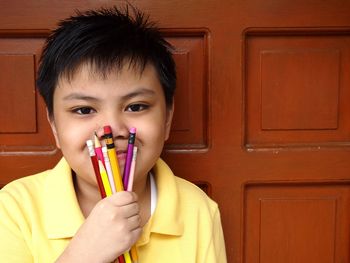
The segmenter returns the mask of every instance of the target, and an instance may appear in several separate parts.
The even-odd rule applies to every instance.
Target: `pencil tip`
[[[94,134],[94,137],[95,147],[101,147],[101,144],[96,134]]]

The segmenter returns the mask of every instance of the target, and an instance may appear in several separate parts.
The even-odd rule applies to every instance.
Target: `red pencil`
[[[95,174],[99,190],[102,198],[106,198],[106,194],[103,185],[99,170],[98,161],[94,148],[94,146],[92,140],[91,140],[86,141],[86,142],[89,152],[89,153],[93,167]]]

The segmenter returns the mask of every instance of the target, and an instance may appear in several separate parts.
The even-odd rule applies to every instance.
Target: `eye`
[[[136,104],[132,104],[128,106],[127,105],[126,111],[131,112],[137,112],[145,110],[149,108],[149,106],[145,104],[138,103]]]
[[[89,107],[80,107],[75,109],[72,111],[80,115],[86,115],[91,114],[96,112],[93,108]]]

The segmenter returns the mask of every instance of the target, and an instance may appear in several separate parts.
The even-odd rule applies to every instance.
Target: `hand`
[[[139,213],[139,207],[137,201],[137,197],[135,193],[125,191],[116,193],[98,202],[89,215],[57,262],[111,262],[124,252],[128,250],[137,240],[141,233],[141,228],[140,224],[141,220]]]

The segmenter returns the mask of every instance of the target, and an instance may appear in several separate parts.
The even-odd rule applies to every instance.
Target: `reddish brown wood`
[[[35,95],[34,55],[18,54],[9,54],[7,55],[0,55],[0,68],[4,70],[0,70],[0,87],[2,87],[0,95],[0,104],[3,110],[0,111],[0,121],[2,124],[0,128],[0,133],[32,133],[36,132],[36,118]]]
[[[348,239],[349,224],[348,224],[350,213],[346,212],[349,205],[349,182],[323,182],[303,183],[299,182],[287,183],[275,183],[254,183],[246,185],[245,204],[246,208],[245,221],[246,226],[245,241],[247,245],[245,251],[245,262],[260,262],[265,263],[284,262],[288,263],[305,262],[349,262],[348,253],[338,253],[350,244],[344,241]]]

